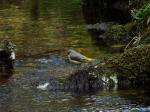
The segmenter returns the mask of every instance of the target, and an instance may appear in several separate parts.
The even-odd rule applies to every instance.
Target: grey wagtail
[[[78,64],[84,63],[95,60],[91,58],[89,58],[73,50],[68,50],[68,57],[70,62]]]

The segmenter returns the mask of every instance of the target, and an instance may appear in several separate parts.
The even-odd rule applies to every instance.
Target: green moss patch
[[[116,72],[118,73],[118,79],[124,79],[119,81],[121,82],[128,80],[130,83],[131,86],[134,83],[143,85],[142,84],[142,83],[146,84],[150,82],[150,46],[146,45],[148,46],[138,46],[140,47],[130,49],[126,51],[119,56],[116,56],[112,58],[108,61],[107,65],[111,68]]]

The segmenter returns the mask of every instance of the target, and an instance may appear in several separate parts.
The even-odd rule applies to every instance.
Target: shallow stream
[[[150,97],[142,90],[119,90],[115,89],[111,90],[100,90],[94,93],[76,93],[56,91],[51,89],[43,90],[36,89],[38,85],[48,82],[52,85],[57,85],[57,79],[62,79],[64,78],[76,70],[79,66],[69,63],[67,59],[67,49],[74,49],[90,57],[98,58],[99,57],[109,56],[111,55],[105,48],[100,48],[94,44],[94,42],[90,34],[87,29],[87,25],[85,22],[82,11],[82,4],[80,0],[15,0],[11,2],[6,0],[2,0],[0,7],[0,39],[8,39],[16,44],[17,59],[15,63],[15,72],[9,77],[0,77],[0,112],[131,112],[129,111],[138,112],[150,112]]]

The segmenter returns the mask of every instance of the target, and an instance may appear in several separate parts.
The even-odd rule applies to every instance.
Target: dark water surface
[[[0,112],[123,112],[121,111],[128,112],[132,111],[135,112],[146,112],[150,111],[150,97],[144,94],[143,90],[108,90],[98,91],[97,93],[89,94],[84,94],[64,92],[56,91],[58,92],[47,90],[43,91],[36,88],[39,85],[48,82],[52,85],[57,85],[57,79],[63,79],[79,67],[69,63],[66,58],[66,51],[71,48],[73,48],[91,57],[100,57],[111,55],[103,48],[99,49],[98,47],[94,45],[92,40],[86,28],[85,20],[83,18],[82,9],[82,5],[80,0],[12,0],[0,0],[0,40],[4,39],[8,39],[17,45],[17,56],[22,58],[16,60],[15,71],[12,76],[8,77],[0,77]],[[8,73],[0,73],[4,75]]]
[[[49,56],[49,57],[34,59],[28,59],[20,60],[16,61],[16,72],[11,77],[4,79],[6,80],[1,80],[0,87],[0,112],[150,112],[149,102],[150,104],[150,98],[141,90],[119,90],[115,89],[109,90],[100,90],[95,93],[83,94],[85,93],[73,93],[69,92],[57,91],[56,87],[58,83],[57,81],[62,79],[72,72],[77,69],[78,66],[69,63],[63,58],[59,56]],[[37,86],[48,82],[51,83],[47,90],[43,90],[37,89]],[[49,89],[51,85],[53,88]]]

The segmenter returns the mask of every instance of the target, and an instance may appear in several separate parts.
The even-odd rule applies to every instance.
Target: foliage
[[[136,23],[132,22],[130,23],[129,23],[125,25],[114,25],[110,31],[112,34],[115,34],[115,36],[123,36],[130,33],[131,31],[132,33],[133,28],[134,30],[135,24]]]
[[[131,15],[132,15],[134,19],[138,20],[142,20],[147,19],[150,15],[150,4],[149,4],[143,8],[139,10],[134,10],[136,9],[132,10],[131,11]]]
[[[150,0],[129,0],[129,6],[132,10],[132,8],[138,9],[142,8],[145,4],[148,4]]]
[[[132,32],[135,32],[137,29],[137,23],[135,22],[131,22],[125,25],[120,25],[116,24],[118,25],[113,25],[111,29],[107,32],[103,34],[105,38],[103,38],[103,39],[107,46],[110,46],[118,44],[127,44],[131,39],[132,34],[133,36]]]

